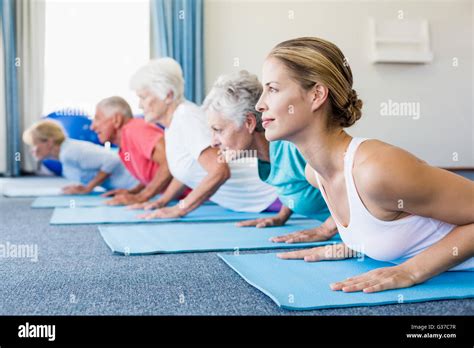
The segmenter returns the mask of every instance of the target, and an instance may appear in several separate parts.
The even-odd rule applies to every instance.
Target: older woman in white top
[[[193,103],[186,100],[183,95],[184,81],[181,68],[177,62],[170,58],[162,58],[150,62],[136,72],[131,81],[131,86],[140,98],[140,105],[148,122],[158,122],[165,127],[165,138],[166,154],[170,170],[174,178],[160,199],[152,203],[134,205],[135,208],[158,209],[141,217],[148,218],[166,218],[183,216],[195,209],[208,199],[228,209],[244,212],[261,212],[270,207],[277,199],[276,191],[270,186],[260,181],[256,164],[257,158],[248,158],[243,161],[228,161],[219,154],[219,150],[211,147],[211,134],[207,124],[207,118],[203,110]],[[176,206],[164,207],[168,202],[179,197],[186,187],[192,188],[192,192]]]

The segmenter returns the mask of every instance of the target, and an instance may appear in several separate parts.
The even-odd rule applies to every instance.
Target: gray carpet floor
[[[49,226],[49,220],[53,209],[29,209],[32,199],[16,198],[0,198],[0,243],[38,244],[38,262],[23,258],[0,258],[0,315],[474,315],[474,299],[462,300],[448,300],[419,303],[293,312],[281,309],[265,295],[248,284],[213,253],[176,254],[145,256],[123,256],[113,255],[100,236],[96,225],[74,226]]]

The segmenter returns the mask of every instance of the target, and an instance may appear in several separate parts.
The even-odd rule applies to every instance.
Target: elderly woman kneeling
[[[233,74],[220,76],[214,84],[203,105],[207,113],[209,125],[212,130],[212,146],[220,149],[228,160],[237,157],[245,156],[249,153],[256,153],[258,160],[258,170],[261,180],[275,187],[283,205],[278,214],[273,217],[242,222],[239,226],[253,226],[262,227],[283,225],[294,212],[323,221],[329,217],[329,211],[319,190],[308,183],[305,177],[306,161],[293,144],[285,141],[279,141],[269,142],[265,137],[265,123],[270,121],[262,120],[262,114],[254,108],[262,93],[263,88],[257,77],[244,70]],[[325,240],[333,236],[335,231],[330,220],[320,226],[312,229],[274,238],[274,242],[295,242]]]

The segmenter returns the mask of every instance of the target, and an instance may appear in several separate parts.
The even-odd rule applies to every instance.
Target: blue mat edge
[[[50,225],[112,225],[127,224],[156,223],[168,223],[172,222],[189,223],[204,222],[208,223],[217,222],[235,222],[248,220],[250,218],[241,217],[237,217],[225,219],[215,219],[189,220],[178,218],[155,219],[149,220],[144,219],[135,221],[108,222],[102,222],[98,223],[94,222],[82,222],[74,223],[54,222],[53,220],[56,214],[56,210],[67,209],[93,209],[98,207],[87,207],[71,208],[57,207],[52,209],[54,209],[49,222]],[[298,214],[293,214],[290,219],[293,220],[304,220],[308,219],[308,217]],[[117,206],[117,208],[123,208],[123,206]],[[268,217],[272,216],[270,212]],[[255,214],[261,214],[260,212]]]
[[[300,307],[282,304],[271,294],[245,277],[225,258],[228,256],[233,256],[235,255],[222,254],[220,253],[216,255],[222,260],[232,269],[244,280],[249,284],[263,293],[271,299],[281,308],[288,310],[298,310],[302,311],[324,309],[337,308],[360,307],[376,306],[389,305],[394,305],[401,304],[393,301],[380,302],[376,303],[359,303],[352,305],[351,304],[345,305],[332,305],[324,306],[304,307]],[[474,298],[474,294],[469,294],[464,296],[450,296],[445,298],[439,299],[425,299],[405,300],[402,304],[408,303],[412,303],[427,302],[447,300],[456,299],[465,299]]]
[[[30,208],[35,209],[53,209],[56,207],[39,205],[38,206],[36,202],[43,199],[43,200],[49,198],[55,198],[60,197],[64,198],[64,196],[68,196],[72,197],[70,199],[73,199],[74,196],[79,197],[86,197],[84,196],[95,197],[100,196],[104,193],[102,192],[90,192],[92,193],[81,195],[83,194],[71,195],[64,195],[46,196],[42,196],[34,197],[34,199],[30,206]],[[63,207],[69,207],[67,206],[60,206]]]
[[[94,222],[84,223],[85,222],[77,223],[64,223],[52,222],[50,219],[50,225],[64,226],[71,225],[71,226],[76,225],[117,225],[124,224],[129,225],[133,224],[154,223],[171,223],[175,222],[184,223],[203,223],[226,222],[235,222],[247,220],[248,219],[242,218],[216,219],[189,220],[176,219],[163,219],[162,220],[158,219],[149,220],[143,219],[143,221],[117,222],[104,222],[98,223]]]
[[[218,253],[217,256],[222,260],[233,270],[246,282],[252,286],[260,291],[267,296],[275,303],[281,308],[287,309],[279,303],[279,301],[271,294],[245,277],[235,268],[233,266],[226,258],[226,256],[232,256],[230,255]]]
[[[112,247],[104,237],[102,229],[106,229],[112,226],[107,226],[106,224],[102,224],[97,226],[102,239],[112,252],[113,255],[126,256],[144,256],[166,254],[194,253],[219,252],[224,252],[235,251],[236,248],[230,249],[212,249],[190,250],[164,251],[159,251],[136,253],[127,253],[114,250]],[[305,243],[295,243],[291,244],[281,243],[275,243],[276,247],[267,247],[269,246],[262,247],[246,248],[248,247],[237,248],[240,251],[270,250],[279,250],[296,249],[314,247],[319,246],[323,246],[323,244]],[[314,242],[316,243],[325,243],[324,245],[340,243],[340,240],[330,240],[326,241]],[[114,226],[120,226],[119,224]]]
[[[30,207],[32,209],[48,209],[63,208],[67,208],[74,209],[67,206],[68,205],[60,206],[48,206],[38,205],[36,202],[38,198],[43,198],[47,196],[42,196],[43,197],[23,197],[26,198],[35,198],[31,204]],[[81,205],[78,207],[83,208],[91,208],[99,206],[109,206],[105,204],[100,204],[102,205]],[[171,206],[179,203],[178,199],[173,201],[169,202],[167,206]],[[217,205],[214,203],[209,201],[205,201],[202,205]],[[105,200],[111,199],[114,197],[105,197]],[[124,207],[124,205],[119,205],[115,207]],[[60,197],[60,195],[56,196],[48,196],[49,197]],[[99,196],[102,193],[98,193]]]

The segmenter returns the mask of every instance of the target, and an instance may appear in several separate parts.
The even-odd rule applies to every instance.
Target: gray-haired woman
[[[254,226],[261,227],[283,225],[294,211],[298,213],[324,221],[328,218],[329,212],[320,191],[309,184],[305,177],[306,162],[293,144],[283,141],[269,142],[265,137],[261,113],[255,110],[255,106],[262,92],[262,87],[257,77],[245,71],[219,77],[204,102],[203,106],[206,111],[213,136],[213,146],[218,148],[228,160],[238,157],[245,156],[249,153],[255,153],[258,158],[258,169],[260,178],[265,182],[275,187],[283,205],[278,214],[273,217],[242,222],[239,226]],[[275,238],[276,242],[295,242],[325,240],[333,236],[337,232],[333,220],[329,220],[319,227]]]

